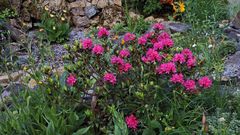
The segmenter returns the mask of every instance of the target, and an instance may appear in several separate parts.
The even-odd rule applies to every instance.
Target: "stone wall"
[[[28,30],[34,26],[34,21],[39,21],[41,16],[41,11],[44,9],[48,9],[57,12],[65,10],[68,14],[67,20],[68,19],[69,19],[72,25],[78,27],[88,27],[92,25],[110,25],[117,22],[122,20],[123,13],[121,0],[36,0],[35,2],[32,0],[11,0],[7,1],[10,2],[11,8],[16,10],[19,16],[17,20],[18,24],[23,27],[26,26]]]

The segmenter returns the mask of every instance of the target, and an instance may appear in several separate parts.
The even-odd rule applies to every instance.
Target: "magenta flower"
[[[104,77],[104,81],[111,83],[113,85],[117,84],[116,83],[116,76],[112,73],[105,73]]]
[[[147,38],[146,38],[142,36],[143,37],[139,37],[138,40],[138,44],[141,45],[145,45],[147,42]]]
[[[77,81],[76,77],[72,74],[71,74],[68,76],[66,81],[69,86],[73,86]]]
[[[128,34],[127,32],[124,36],[124,40],[125,42],[135,40],[136,36],[133,34],[128,32]]]
[[[100,28],[99,29],[98,34],[98,38],[106,37],[110,34],[108,30],[106,28],[102,27]]]
[[[140,59],[145,63],[148,63],[148,59],[144,56]]]
[[[158,41],[160,41],[166,39],[171,39],[170,33],[169,35],[167,32],[162,32],[158,37]]]
[[[181,64],[185,62],[186,61],[184,55],[180,53],[176,53],[178,54],[175,54],[172,60],[174,61],[172,62],[179,62]]]
[[[188,91],[192,92],[196,89],[196,85],[194,80],[188,80],[184,82],[183,85],[186,89]]]
[[[152,63],[156,61],[160,62],[162,59],[162,58],[159,54],[158,52],[151,48],[149,49],[148,50],[146,54],[147,61]]]
[[[160,23],[156,23],[153,25],[153,29],[158,30],[164,30],[164,25]]]
[[[121,73],[125,73],[132,69],[132,65],[129,63],[125,63],[123,64],[118,66],[119,72]]]
[[[123,65],[124,64],[124,60],[121,58],[116,56],[112,56],[111,58],[111,62],[114,66],[114,64]]]
[[[195,66],[196,64],[196,58],[194,57],[190,58],[187,60],[187,66],[189,69]]]
[[[138,121],[136,117],[132,114],[131,115],[126,117],[125,120],[126,123],[129,128],[136,130],[139,122]]]
[[[210,77],[205,76],[203,77],[198,80],[199,86],[205,88],[206,89],[211,87],[212,85],[212,80],[208,78]]]
[[[153,40],[152,38],[150,42],[153,44],[157,43],[157,39],[153,38]]]
[[[89,38],[87,38],[82,41],[83,49],[91,49],[93,44],[91,39]]]
[[[148,39],[153,35],[149,32],[148,32],[142,36],[145,38]]]
[[[92,53],[98,55],[102,55],[104,51],[104,49],[100,44],[99,46],[98,44],[94,46],[92,50]]]
[[[170,80],[172,83],[178,83],[182,84],[184,81],[184,77],[182,73],[178,73],[180,74],[173,74]]]
[[[123,58],[131,56],[130,55],[130,53],[128,49],[124,49],[119,52],[119,56]]]
[[[158,42],[154,43],[154,47],[153,45],[154,50],[163,50],[164,48],[164,44],[161,42]]]
[[[172,62],[168,62],[170,63],[164,63],[160,65],[156,68],[156,72],[159,74],[162,74],[167,73],[165,74],[175,73],[176,71],[176,67],[174,63]]]
[[[172,39],[167,39],[169,38],[165,39],[161,40],[161,41],[164,45],[166,47],[173,47],[174,43]]]
[[[188,58],[194,57],[193,56],[193,54],[191,50],[187,48],[185,49],[183,49],[181,53]]]

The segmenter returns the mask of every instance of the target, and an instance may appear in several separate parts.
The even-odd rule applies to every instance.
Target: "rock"
[[[0,9],[0,11],[5,10],[3,9],[9,8],[10,9],[11,8],[11,4],[9,2],[11,1],[7,0],[0,0],[0,6],[1,4]]]
[[[12,40],[16,41],[20,41],[25,38],[26,34],[25,36],[25,33],[18,29],[14,27],[10,24],[2,21],[0,19],[0,25],[3,29],[4,30],[9,31],[10,32],[10,36]]]
[[[168,24],[171,32],[174,33],[178,32],[181,33],[185,32],[191,29],[191,26],[187,24],[183,23],[176,22],[172,22]]]
[[[12,9],[13,9],[18,13],[20,13],[21,5],[23,2],[23,0],[9,0],[9,2],[11,5]]]
[[[85,15],[89,18],[91,18],[96,15],[98,11],[95,6],[89,6],[85,7]]]
[[[143,20],[148,21],[154,22],[152,21],[154,21],[154,17],[152,16],[150,16],[148,17]]]
[[[63,1],[64,0],[50,0],[49,2],[49,6],[52,7],[60,7],[62,5]]]
[[[100,17],[99,16],[95,16],[95,17],[91,19],[91,25],[93,26],[97,26],[98,25],[100,21]]]
[[[89,25],[90,23],[90,19],[89,21],[88,17],[84,16],[85,17],[77,16],[73,16],[73,22],[76,27],[85,27]]]
[[[92,0],[92,4],[95,5],[99,8],[104,8],[108,6],[108,0]]]
[[[231,27],[236,29],[240,29],[240,11],[239,11],[234,19],[231,24]]]
[[[116,5],[121,7],[122,5],[122,1],[120,0],[109,0],[108,3],[109,1],[109,5]]]
[[[17,63],[22,66],[28,64],[29,63],[28,60],[29,56],[27,55],[19,55],[18,58]]]
[[[4,89],[3,88],[3,93],[1,94],[2,98],[5,98],[11,95],[12,92],[14,95],[20,94],[18,93],[22,90],[24,90],[28,89],[25,85],[18,83],[14,83],[12,84],[11,84]]]
[[[87,5],[86,4],[85,0],[79,0],[68,4],[68,8],[70,9],[75,8],[83,8]]]
[[[240,51],[237,51],[234,55],[230,56],[225,62],[224,70],[223,75],[223,77],[228,78],[236,78],[240,79]]]
[[[84,10],[82,9],[84,8],[75,7],[77,8],[73,8],[72,7],[71,12],[74,16],[84,16],[85,14]]]
[[[129,12],[129,16],[134,19],[135,19],[135,20],[140,18],[140,15],[137,14],[133,12]]]
[[[238,42],[240,42],[240,29],[235,29],[231,27],[229,27],[224,30],[224,31],[230,39],[232,39]]]
[[[121,7],[122,5],[122,0],[113,0],[114,4]]]
[[[27,37],[29,38],[27,39],[33,40],[31,39],[36,39],[37,37],[37,31],[29,31]]]
[[[8,84],[12,81],[18,81],[24,73],[22,72],[24,71],[17,71],[19,72],[15,72],[11,74],[8,76],[9,75],[4,75],[0,76],[0,85],[2,86],[6,86],[6,84]]]
[[[164,22],[164,19],[162,18],[155,18],[155,21],[158,22]]]
[[[124,14],[123,10],[124,9],[118,6],[110,6],[105,8],[103,8],[101,13],[102,13],[100,18],[100,22],[104,22],[104,26],[112,27],[114,24],[122,22],[122,20],[124,20],[123,14]]]
[[[70,41],[73,42],[76,40],[79,41],[84,38],[84,32],[78,29],[73,29],[70,33]]]

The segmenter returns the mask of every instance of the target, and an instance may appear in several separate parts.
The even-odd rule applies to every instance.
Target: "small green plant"
[[[50,12],[45,11],[42,16],[41,19],[41,23],[39,25],[40,30],[39,35],[41,39],[46,39],[51,42],[54,42],[61,43],[68,39],[70,30],[70,26],[69,24],[64,17],[59,17],[55,15],[48,13]]]
[[[8,18],[12,18],[17,16],[17,13],[14,11],[10,9],[6,8],[5,10],[0,11],[0,20],[7,20]]]
[[[240,134],[240,121],[237,117],[237,113],[225,112],[219,111],[222,109],[217,109],[217,111],[215,115],[207,117],[207,120],[209,124],[209,133],[213,134],[230,135],[236,135]]]

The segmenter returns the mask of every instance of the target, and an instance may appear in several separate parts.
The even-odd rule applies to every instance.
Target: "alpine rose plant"
[[[198,93],[207,93],[213,84],[210,76],[202,75],[202,63],[198,63],[199,57],[188,48],[182,48],[164,29],[164,25],[160,23],[156,23],[146,33],[139,35],[134,33],[126,32],[122,39],[118,39],[114,37],[117,33],[111,33],[105,28],[100,28],[91,38],[87,38],[81,41],[80,48],[78,44],[72,46],[78,49],[67,49],[69,57],[65,57],[68,64],[65,68],[68,73],[74,73],[65,78],[68,86],[75,86],[73,87],[67,87],[67,90],[64,89],[68,96],[76,96],[74,100],[71,99],[71,103],[76,101],[76,107],[81,110],[83,108],[87,115],[84,120],[84,124],[91,124],[91,131],[101,134],[106,134],[106,133],[114,128],[106,126],[116,124],[113,117],[121,115],[126,117],[119,117],[120,122],[124,122],[130,130],[128,130],[129,134],[141,134],[148,129],[153,129],[148,124],[152,122],[157,125],[161,124],[163,129],[169,128],[169,126],[174,126],[176,131],[182,129],[182,126],[166,118],[165,113],[172,109],[172,103],[178,103],[182,106],[188,104],[192,101],[192,98],[200,96]],[[194,108],[195,102],[188,107],[184,111],[190,110]],[[164,115],[153,115],[157,112],[162,112]],[[167,119],[166,124],[158,120],[163,119]],[[114,108],[119,114],[111,113]],[[184,123],[192,123],[183,118]],[[62,89],[56,82],[56,84],[52,85]],[[191,120],[197,117],[190,116]],[[90,100],[84,99],[91,96]],[[153,132],[159,133],[154,128]],[[92,130],[92,127],[98,127]],[[160,131],[164,134],[166,131]],[[88,92],[92,89],[92,93]],[[173,102],[168,101],[175,100]],[[175,113],[170,115],[176,115]]]

